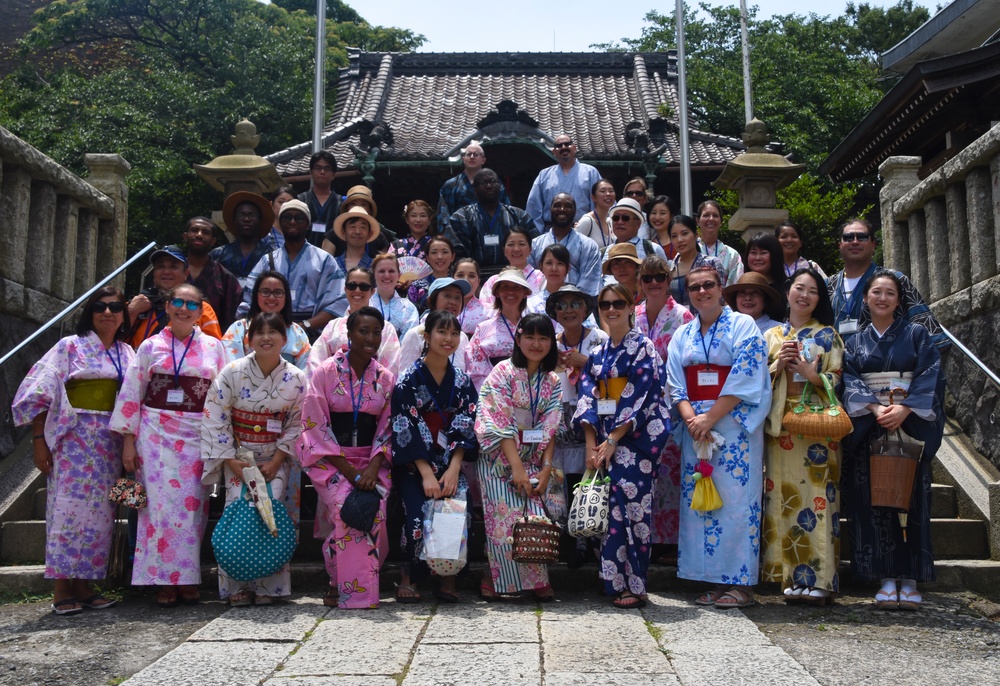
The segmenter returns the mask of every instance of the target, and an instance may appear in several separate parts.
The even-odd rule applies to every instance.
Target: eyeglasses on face
[[[363,292],[367,292],[372,290],[372,286],[370,283],[362,282],[347,282],[345,286],[346,290],[350,291],[359,290]]]
[[[630,214],[617,214],[612,216],[612,222],[629,222],[637,218]]]
[[[553,147],[556,149],[567,148],[574,146],[572,141],[563,142],[555,143]]]
[[[281,215],[281,220],[286,221],[300,223],[308,222],[309,218],[305,214],[288,212]]]
[[[275,297],[276,298],[280,298],[284,297],[286,293],[284,289],[273,289],[261,288],[259,291],[259,295],[265,298]]]
[[[334,171],[332,167],[328,165],[319,165],[319,164],[312,167],[312,171],[331,173]]]
[[[91,311],[94,313],[101,314],[108,310],[115,314],[123,312],[124,308],[124,304],[118,301],[108,302],[98,301],[91,304]]]
[[[463,156],[467,158],[473,158],[484,157],[484,153],[474,152],[466,152]]]
[[[572,300],[563,300],[556,302],[554,306],[555,310],[560,312],[568,310],[580,310],[585,308],[585,304],[582,300],[574,299]]]
[[[629,304],[623,299],[617,299],[615,300],[603,300],[599,302],[599,309],[602,311],[608,311],[612,309],[619,310],[624,310]]]
[[[702,291],[710,291],[716,287],[717,283],[714,281],[707,281],[697,284],[690,284],[687,289],[692,293],[698,293]]]
[[[181,298],[175,298],[170,301],[171,306],[179,309],[186,307],[190,311],[196,311],[201,307],[201,303],[193,300],[185,300]]]
[[[868,242],[870,238],[869,234],[864,232],[847,232],[842,235],[841,240],[846,243],[855,242]]]
[[[646,284],[650,284],[654,282],[659,283],[664,283],[667,278],[667,274],[649,274],[640,276],[642,283]]]

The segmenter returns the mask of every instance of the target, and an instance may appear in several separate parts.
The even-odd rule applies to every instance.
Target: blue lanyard
[[[150,331],[154,324],[154,323],[159,324],[165,313],[166,312],[162,312],[154,317],[148,317],[146,327],[144,332],[143,339],[144,340],[150,336]],[[155,310],[150,310],[150,314],[155,314]]]
[[[535,385],[535,392],[532,396],[531,387],[531,381],[528,377],[527,389],[529,397],[529,408],[531,415],[532,428],[536,424],[537,408],[540,402],[540,388],[543,374],[539,369],[536,373],[537,379]]]
[[[615,357],[612,361],[612,368],[608,368],[608,356],[613,349],[616,350],[625,344],[627,333],[618,346],[613,346],[610,336],[605,343],[601,366],[600,378],[607,380],[611,378],[611,373],[613,370],[613,365],[617,360],[620,351],[616,352]]]
[[[117,356],[117,363],[107,348],[104,352],[116,370],[119,383],[123,382],[123,366],[121,360],[121,355],[118,341],[116,341],[112,344]]]
[[[359,380],[359,391],[356,400],[355,398],[353,386],[353,369],[348,361],[349,376],[350,390],[352,405],[355,433],[357,430],[357,426],[360,410],[363,403],[363,393],[364,379],[362,374]]]
[[[493,217],[489,217],[482,205],[477,202],[477,206],[482,216],[489,221],[486,235],[494,235],[494,227],[500,216],[502,209],[499,205]],[[496,258],[501,247],[499,244],[496,246],[490,246],[493,251],[493,257]]]
[[[250,259],[252,258],[255,251],[251,251],[251,253],[243,257],[243,259],[240,268],[240,273],[245,276],[247,273],[247,265]]]
[[[717,257],[719,250],[719,242],[717,239],[713,247],[714,247],[714,251],[712,256]],[[709,255],[709,250],[706,244],[703,243],[702,246],[704,247],[706,256]]]
[[[597,226],[602,239],[603,247],[607,248],[609,242],[609,238],[605,231],[606,227],[601,221],[595,210],[592,213],[595,219],[595,223]]]
[[[176,358],[174,343],[176,339],[172,335],[171,342],[171,352],[174,372],[175,388],[179,388],[179,380],[181,368],[195,337],[195,333],[193,330],[183,351],[179,364]]]
[[[714,344],[714,341],[717,327],[722,315],[711,325],[709,330],[711,337],[708,346],[705,345],[705,337],[703,333],[701,336],[701,344],[705,357],[706,368],[711,364],[709,354],[710,350]],[[698,331],[701,332],[701,320],[699,315],[698,317],[699,327]]]
[[[382,315],[384,320],[391,323],[392,309],[392,297],[388,303],[389,315],[386,315],[385,310],[383,306],[383,300],[380,294],[376,291],[375,295],[378,299],[379,310]]]
[[[428,393],[431,401],[434,407],[441,417],[443,430],[447,428],[449,421],[446,415],[446,410],[453,406],[455,390],[454,377],[453,379],[448,402],[445,408],[440,407],[433,393]],[[430,389],[430,385],[423,373],[421,366],[426,367],[426,363],[417,364],[417,370],[425,387]],[[447,368],[444,376],[447,378]]]
[[[512,344],[516,344],[513,331],[507,321],[506,317],[501,313],[500,318],[505,327],[508,331]]]

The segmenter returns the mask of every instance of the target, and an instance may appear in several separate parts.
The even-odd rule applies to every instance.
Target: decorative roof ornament
[[[357,129],[359,137],[359,142],[357,146],[351,144],[351,149],[359,156],[367,155],[376,150],[384,150],[390,148],[394,145],[394,137],[390,124],[380,121],[372,122],[365,120],[360,122]]]
[[[490,125],[503,122],[512,122],[521,123],[533,128],[539,128],[539,122],[532,117],[514,101],[509,99],[505,99],[497,103],[496,107],[477,122],[477,126],[480,130]]]
[[[665,142],[660,143],[656,148],[652,148],[653,141],[651,132],[645,128],[642,123],[633,121],[626,125],[625,130],[625,141],[627,149],[630,154],[641,158],[645,160],[656,160],[668,146]]]

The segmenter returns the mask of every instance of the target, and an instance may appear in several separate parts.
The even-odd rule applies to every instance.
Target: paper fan
[[[398,259],[400,273],[402,278],[411,282],[429,276],[432,272],[432,268],[426,261],[414,256],[403,256]]]

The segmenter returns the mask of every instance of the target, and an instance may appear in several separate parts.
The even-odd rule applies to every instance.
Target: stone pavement
[[[375,611],[325,609],[317,597],[297,597],[280,607],[231,609],[198,630],[188,640],[123,683],[133,686],[362,686],[487,686],[684,685],[807,685],[1000,683],[1000,625],[982,614],[997,616],[998,606],[966,594],[930,594],[922,613],[874,612],[867,597],[842,597],[833,608],[786,607],[778,596],[761,596],[762,604],[745,611],[695,607],[688,592],[654,593],[643,611],[618,611],[598,594],[579,592],[562,595],[555,603],[539,604],[533,600],[488,604],[465,593],[462,604],[403,605],[388,599]]]

